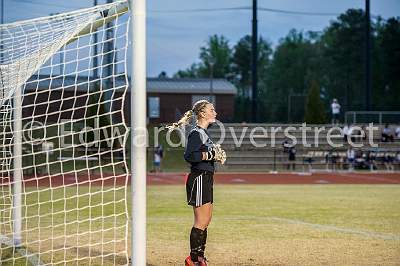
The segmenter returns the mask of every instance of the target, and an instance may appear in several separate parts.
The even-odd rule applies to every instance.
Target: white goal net
[[[114,3],[48,17],[0,25],[0,226],[0,265],[128,265],[128,215],[127,198],[128,168],[125,151],[128,139],[128,128],[124,112],[128,107],[125,102],[128,83],[126,72],[129,20],[127,1],[118,1]]]

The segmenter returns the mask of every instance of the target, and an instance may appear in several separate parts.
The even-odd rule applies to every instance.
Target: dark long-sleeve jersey
[[[207,130],[202,128],[196,125],[189,134],[184,155],[184,159],[191,164],[191,171],[207,171],[214,172],[215,168],[214,165],[214,161],[208,161],[202,160],[202,152],[207,152],[211,150],[214,145],[209,136]]]

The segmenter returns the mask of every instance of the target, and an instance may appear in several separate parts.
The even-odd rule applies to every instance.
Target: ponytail
[[[184,126],[188,124],[193,115],[193,111],[192,110],[188,110],[179,121],[170,125],[166,126],[166,128],[170,131],[172,131],[176,129],[177,128],[181,128],[179,127]]]
[[[187,125],[192,117],[194,115],[198,116],[200,112],[204,109],[207,104],[209,104],[211,103],[206,100],[198,100],[193,106],[192,110],[187,111],[179,121],[170,125],[166,126],[166,128],[170,131],[172,131],[183,126]]]

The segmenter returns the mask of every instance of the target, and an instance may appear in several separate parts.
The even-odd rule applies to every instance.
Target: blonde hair
[[[207,104],[209,104],[211,103],[206,100],[199,100],[193,105],[192,109],[186,112],[185,113],[181,119],[177,122],[167,126],[165,127],[170,131],[171,131],[177,128],[179,128],[188,124],[194,113],[198,119],[198,117],[201,111],[205,108]]]

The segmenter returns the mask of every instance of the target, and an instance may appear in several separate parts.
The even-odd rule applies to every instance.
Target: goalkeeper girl
[[[185,264],[186,266],[198,265],[202,266],[207,265],[204,254],[207,236],[207,228],[211,220],[213,208],[213,176],[215,168],[214,165],[216,161],[224,163],[226,157],[225,152],[221,149],[219,145],[214,145],[210,138],[207,130],[210,125],[216,121],[216,113],[213,104],[205,100],[200,100],[194,104],[193,108],[189,111],[177,122],[168,127],[171,130],[186,125],[194,114],[197,120],[195,126],[190,132],[188,136],[184,158],[191,166],[191,171],[187,179],[186,183],[187,203],[193,207],[194,219],[194,223],[190,233],[190,256],[186,257]]]

